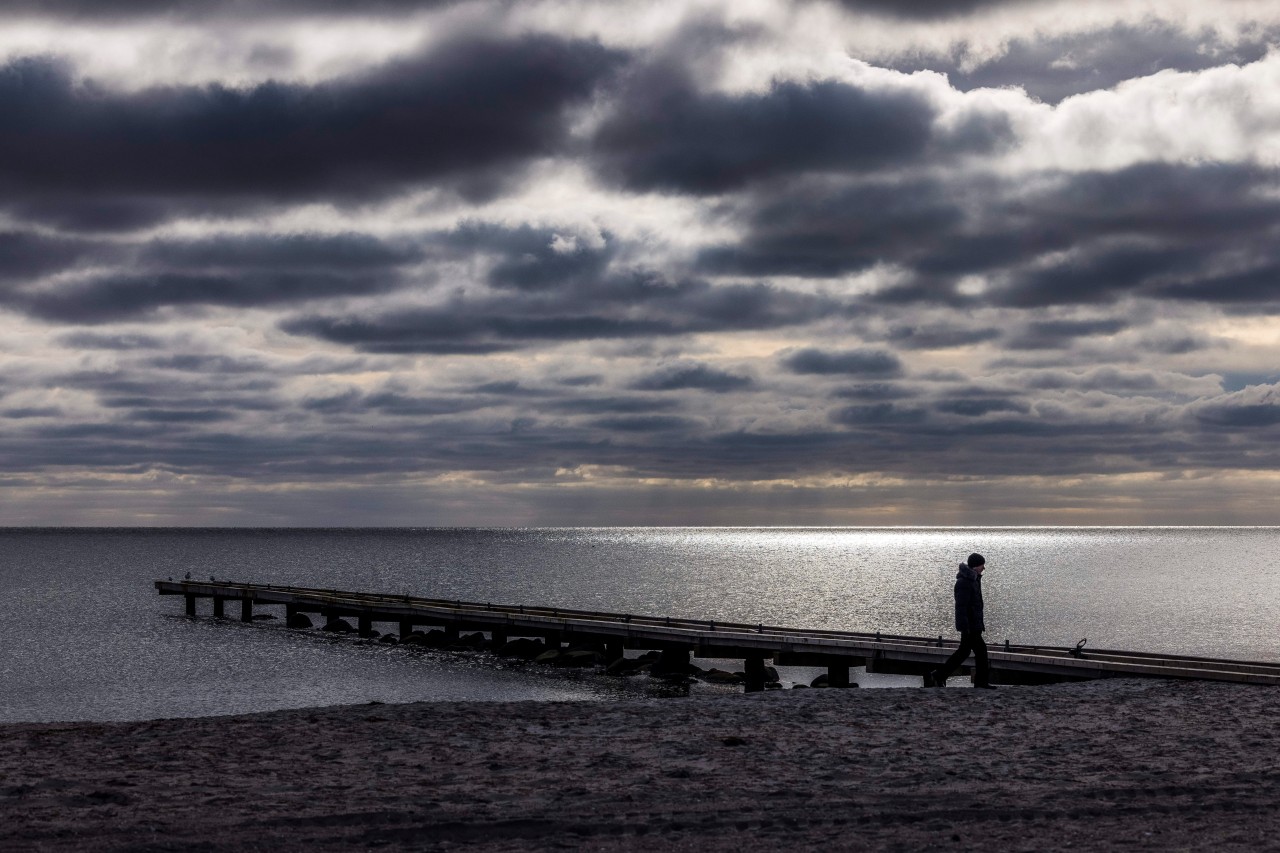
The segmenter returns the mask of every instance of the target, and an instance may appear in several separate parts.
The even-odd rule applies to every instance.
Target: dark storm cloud
[[[633,298],[630,289],[612,293],[603,288],[594,302],[568,298],[557,300],[478,297],[473,299],[458,298],[438,308],[405,310],[368,315],[305,315],[281,321],[280,328],[292,334],[316,337],[371,353],[485,354],[566,341],[653,338],[705,332],[774,328],[811,321],[840,306],[830,301],[760,285],[710,285],[699,281],[672,286],[650,282]]]
[[[963,91],[986,87],[1021,87],[1034,98],[1053,104],[1073,95],[1113,87],[1126,80],[1148,76],[1163,70],[1196,71],[1228,64],[1244,65],[1262,58],[1277,36],[1274,30],[1255,31],[1229,43],[1213,32],[1190,33],[1154,18],[1139,25],[1122,24],[1079,33],[1010,39],[1001,55],[981,62],[963,50],[944,56],[928,54],[895,59],[887,65],[907,73],[925,69],[945,72],[953,86]],[[902,7],[915,7],[910,3],[901,3]]]
[[[676,333],[675,324],[661,320],[627,320],[597,314],[563,313],[540,317],[525,317],[498,300],[456,304],[437,309],[398,311],[369,317],[312,315],[282,321],[279,328],[292,334],[314,337],[373,353],[483,354],[506,351],[537,343],[640,337]]]
[[[832,396],[839,399],[848,399],[866,401],[881,401],[892,400],[910,397],[912,392],[902,387],[890,383],[876,382],[841,388],[833,392]]]
[[[603,124],[594,141],[602,176],[633,190],[713,194],[739,189],[758,181],[799,173],[832,171],[862,173],[949,157],[959,153],[991,151],[1010,138],[1011,130],[1001,115],[975,119],[948,133],[935,126],[936,109],[922,97],[913,93],[880,91],[828,80],[810,83],[778,82],[765,94],[731,95],[700,91],[678,71],[663,68],[643,73],[622,96],[612,117]]]
[[[981,341],[998,339],[1002,334],[1002,330],[992,326],[974,326],[934,324],[926,325],[894,325],[889,331],[886,340],[897,348],[908,350],[956,348],[974,344]]]
[[[565,140],[564,108],[584,100],[623,57],[594,43],[530,36],[508,42],[482,40],[448,45],[420,59],[390,64],[363,76],[308,86],[267,83],[243,90],[220,86],[156,88],[129,94],[75,83],[66,67],[41,58],[17,60],[0,69],[0,188],[7,207],[54,210],[66,200],[75,209],[87,198],[160,198],[185,207],[201,207],[210,199],[279,203],[318,200],[333,202],[378,198],[425,182],[469,182],[470,191],[490,189],[528,159],[552,153]]]
[[[155,241],[139,247],[127,265],[128,272],[100,272],[49,285],[12,290],[0,297],[0,303],[38,318],[57,322],[100,323],[144,316],[159,308],[189,306],[253,307],[341,296],[384,293],[404,283],[404,269],[422,260],[422,249],[413,245],[389,244],[365,235],[282,234],[221,236],[199,241]]]
[[[208,409],[189,410],[157,409],[136,409],[130,413],[130,417],[145,422],[173,424],[181,424],[185,423],[202,424],[234,420],[235,414],[227,411]]]
[[[870,404],[847,406],[831,413],[831,420],[835,423],[850,426],[897,426],[923,423],[927,417],[927,411],[910,405],[887,402]]]
[[[1274,299],[1273,269],[1280,265],[1272,234],[1280,225],[1280,172],[1251,165],[1208,163],[1204,164],[1141,164],[1113,171],[1041,174],[1014,182],[986,177],[892,181],[876,178],[850,183],[796,181],[781,189],[746,194],[723,206],[726,214],[745,226],[739,242],[703,248],[696,263],[706,274],[836,276],[887,264],[913,272],[868,297],[881,305],[924,303],[961,306],[985,303],[1019,308],[1110,303],[1130,295],[1241,304]],[[965,295],[957,287],[965,275],[990,276],[984,296]],[[937,345],[952,345],[945,328],[936,338]],[[913,346],[907,335],[893,340],[896,345]]]
[[[375,277],[366,278],[313,273],[249,274],[236,276],[207,274],[165,273],[153,275],[111,274],[50,289],[16,295],[10,298],[10,304],[35,318],[61,323],[103,323],[136,317],[163,307],[222,306],[246,308],[335,296],[384,292],[398,284],[394,279]]]
[[[958,17],[1000,7],[1022,5],[1030,0],[835,0],[839,5],[852,12],[868,12],[885,17],[922,20]]]
[[[601,246],[570,245],[556,241],[557,233],[550,229],[525,226],[511,228],[488,223],[464,223],[454,232],[442,238],[443,247],[462,257],[476,254],[492,256],[495,260],[486,280],[494,287],[530,291],[554,289],[563,291],[588,289],[600,282],[616,251],[615,244],[607,241]]]
[[[196,21],[218,18],[238,20],[248,18],[291,17],[308,14],[358,15],[364,17],[386,14],[400,14],[455,5],[463,0],[364,0],[356,6],[344,0],[108,0],[6,0],[0,16],[19,18],[29,16],[101,22],[127,22],[139,19],[175,21]]]
[[[231,374],[237,373],[246,374],[260,374],[269,372],[269,366],[261,358],[239,358],[218,354],[169,354],[143,360],[142,364],[158,369],[185,372]]]
[[[81,370],[51,374],[46,381],[52,387],[64,387],[77,389],[95,394],[102,401],[118,401],[125,406],[164,404],[171,408],[178,407],[178,401],[200,405],[209,405],[203,401],[216,394],[263,395],[277,392],[280,382],[271,376],[237,373],[224,374],[208,372],[183,376],[181,382],[176,382],[171,374],[126,365],[114,370]]]
[[[22,231],[0,231],[0,282],[11,282],[44,275],[74,266],[79,260],[92,252],[99,252],[103,248],[89,241]]]
[[[512,228],[471,224],[438,239],[440,247],[454,259],[482,258],[492,262],[484,279],[490,290],[454,296],[438,306],[356,314],[327,314],[320,312],[285,319],[279,326],[288,333],[317,337],[372,353],[484,354],[564,341],[654,338],[695,333],[774,328],[806,322],[847,309],[832,298],[811,296],[761,284],[714,284],[700,279],[670,277],[658,271],[615,261],[619,250],[611,238],[598,247],[572,245],[552,229]]]
[[[1203,301],[1222,303],[1274,303],[1280,300],[1280,252],[1272,251],[1272,256],[1252,268],[1245,271],[1222,275],[1208,275],[1190,281],[1169,283],[1158,288],[1157,295],[1171,299]]]
[[[572,414],[586,414],[590,415],[609,414],[636,414],[668,411],[679,407],[682,403],[671,398],[648,396],[614,397],[578,397],[559,400],[547,404],[548,410]]]
[[[947,400],[935,404],[935,408],[940,412],[971,418],[981,417],[996,412],[1013,412],[1022,413],[1027,411],[1028,407],[1024,402],[1007,398],[993,397],[976,397]]]
[[[750,377],[719,370],[701,363],[679,363],[665,366],[635,381],[631,387],[637,390],[666,391],[688,389],[695,389],[720,393],[741,390],[751,387],[754,383]]]
[[[652,432],[664,432],[691,428],[697,425],[697,421],[677,416],[655,415],[636,415],[599,418],[592,422],[593,426],[602,429],[612,431],[645,433]]]
[[[120,333],[116,334],[92,332],[75,332],[58,336],[58,342],[67,347],[77,349],[129,350],[140,349],[160,349],[167,345],[166,339],[152,335],[132,333]]]
[[[348,233],[333,236],[301,233],[297,234],[219,236],[203,240],[176,241],[158,240],[147,244],[140,254],[139,260],[144,263],[162,265],[170,268],[288,270],[306,269],[341,270],[379,270],[403,266],[421,260],[424,252],[418,246],[385,242],[366,234]]]
[[[799,374],[892,376],[902,373],[901,360],[891,352],[880,350],[839,350],[831,351],[814,348],[805,348],[785,353],[780,362],[789,371]]]
[[[1148,370],[1122,370],[1108,366],[1092,368],[1081,372],[1071,372],[1063,370],[1042,370],[1033,372],[1023,380],[1027,389],[1048,390],[1072,389],[1086,391],[1100,390],[1109,392],[1138,393],[1156,391],[1163,387],[1160,377]]]
[[[1014,349],[1044,349],[1057,348],[1070,345],[1074,340],[1081,337],[1110,336],[1125,330],[1131,325],[1127,320],[1119,318],[1097,318],[1092,319],[1056,320],[1030,322],[1018,332],[1006,338],[1005,346]]]
[[[306,399],[301,404],[303,409],[325,415],[344,414],[359,414],[374,412],[395,417],[427,417],[456,414],[483,408],[493,404],[473,397],[464,397],[453,395],[428,396],[416,395],[393,390],[386,390],[365,394],[352,389],[342,393],[323,397]]]
[[[698,263],[707,272],[765,275],[780,274],[825,277],[861,270],[881,261],[914,256],[940,236],[952,234],[963,224],[964,214],[957,200],[948,197],[948,188],[936,181],[874,181],[833,190],[827,182],[795,184],[783,192],[766,192],[745,201],[737,211],[749,228],[747,236],[737,245],[708,247],[699,254]]]
[[[62,409],[55,407],[19,407],[0,411],[0,415],[6,418],[18,420],[34,418],[50,418],[59,417],[64,414]]]
[[[1136,289],[1153,277],[1183,269],[1188,261],[1194,261],[1198,254],[1190,249],[1171,254],[1156,246],[1146,247],[1123,247],[1085,254],[1050,267],[1025,273],[1016,277],[1012,286],[1008,287],[1000,300],[1002,304],[1026,308],[1066,304],[1085,304],[1110,302]]]
[[[1280,423],[1280,399],[1275,385],[1258,385],[1236,392],[1224,395],[1218,399],[1204,402],[1194,408],[1193,414],[1201,424],[1213,428],[1236,428],[1248,430],[1272,427]]]

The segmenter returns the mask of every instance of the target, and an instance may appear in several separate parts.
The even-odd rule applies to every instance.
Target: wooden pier
[[[743,659],[746,690],[764,690],[765,665],[826,667],[830,687],[849,686],[851,667],[865,666],[868,672],[920,674],[935,668],[957,648],[955,639],[806,629],[577,610],[471,602],[371,593],[213,581],[155,581],[160,595],[184,595],[187,615],[196,616],[198,599],[211,598],[213,616],[225,617],[225,602],[239,603],[239,619],[251,622],[255,606],[282,605],[288,615],[317,613],[326,618],[355,618],[362,634],[369,634],[374,623],[391,623],[404,637],[419,626],[437,627],[453,638],[463,631],[484,632],[495,646],[518,637],[542,638],[554,650],[565,644],[602,644],[611,660],[622,657],[624,648],[657,651],[668,671],[678,671],[694,658]],[[1226,681],[1270,685],[1280,684],[1280,664],[1138,652],[991,643],[989,649],[993,683],[1039,683],[1119,677],[1149,677]]]

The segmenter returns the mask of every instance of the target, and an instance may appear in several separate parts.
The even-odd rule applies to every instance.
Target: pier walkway
[[[196,616],[198,599],[211,599],[213,616],[225,616],[225,602],[239,602],[241,621],[252,621],[255,606],[282,605],[288,614],[317,613],[327,618],[354,618],[362,635],[371,632],[373,623],[392,623],[404,637],[419,626],[437,627],[453,638],[463,631],[485,632],[495,647],[515,637],[537,637],[558,650],[562,644],[602,644],[611,660],[622,656],[624,648],[660,651],[664,665],[675,672],[691,658],[743,659],[746,688],[763,689],[766,660],[780,666],[826,666],[831,687],[848,686],[850,667],[865,666],[868,672],[921,674],[936,667],[956,649],[956,640],[857,632],[798,629],[764,625],[438,599],[412,596],[214,581],[158,581],[154,584],[160,595],[184,595],[187,615]],[[1208,680],[1280,685],[1280,663],[1244,661],[1140,652],[992,643],[989,648],[993,683],[1038,683],[1118,677],[1148,677]]]

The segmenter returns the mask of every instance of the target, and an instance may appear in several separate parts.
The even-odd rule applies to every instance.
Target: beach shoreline
[[[857,849],[1252,849],[1272,845],[1280,826],[1280,772],[1275,761],[1280,690],[1215,683],[1119,680],[991,691],[902,689],[773,691],[756,694],[594,702],[455,702],[351,705],[233,716],[118,723],[21,723],[0,726],[0,848],[13,851],[449,850],[658,849],[686,850]]]

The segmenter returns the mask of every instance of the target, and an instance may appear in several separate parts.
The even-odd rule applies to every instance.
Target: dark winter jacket
[[[985,630],[983,615],[983,601],[981,583],[981,576],[965,563],[961,563],[958,568],[958,572],[954,590],[955,602],[955,626],[959,632],[981,632]]]

